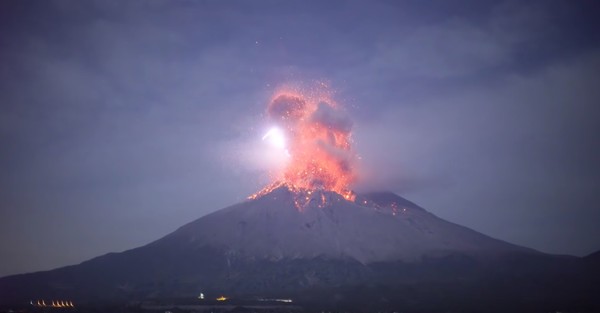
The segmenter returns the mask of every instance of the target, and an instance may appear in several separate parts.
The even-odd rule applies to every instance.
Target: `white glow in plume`
[[[286,141],[285,136],[281,130],[279,128],[273,127],[262,137],[262,141],[266,141],[275,147],[279,148],[280,149],[285,149]]]

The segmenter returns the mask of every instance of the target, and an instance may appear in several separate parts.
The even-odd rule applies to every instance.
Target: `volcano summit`
[[[188,242],[190,248],[211,247],[220,249],[238,257],[256,260],[308,259],[319,258],[352,261],[364,264],[376,262],[401,261],[413,262],[426,256],[441,255],[454,252],[482,255],[518,252],[536,254],[533,250],[522,248],[488,237],[469,229],[443,220],[412,203],[392,193],[375,193],[362,195],[350,200],[335,192],[320,190],[295,190],[284,184],[254,199],[216,212],[189,224],[163,239]]]

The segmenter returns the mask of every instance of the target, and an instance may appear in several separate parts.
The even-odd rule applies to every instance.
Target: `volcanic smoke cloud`
[[[352,123],[344,112],[340,110],[334,101],[326,95],[313,95],[307,96],[301,93],[293,92],[279,92],[272,98],[267,111],[268,117],[282,129],[287,139],[287,147],[290,159],[288,164],[283,173],[282,182],[293,188],[306,189],[319,189],[333,191],[349,197],[349,184],[355,180],[355,175],[352,170],[354,155],[351,150],[351,135]]]

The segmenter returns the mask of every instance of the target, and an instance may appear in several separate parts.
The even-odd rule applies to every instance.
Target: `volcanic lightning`
[[[283,149],[285,148],[285,137],[281,130],[279,128],[273,127],[265,134],[262,138],[263,141],[267,140],[268,141],[274,146],[278,148]]]
[[[350,201],[355,197],[348,187],[356,178],[352,168],[355,157],[351,147],[351,135],[352,123],[346,114],[332,98],[328,89],[322,84],[315,90],[306,91],[294,90],[284,88],[274,94],[267,108],[267,115],[271,122],[277,125],[266,133],[263,138],[279,148],[285,149],[289,159],[287,164],[282,173],[277,173],[276,182],[249,198],[255,198],[272,190],[281,185],[286,185],[293,190],[321,190],[337,192]]]

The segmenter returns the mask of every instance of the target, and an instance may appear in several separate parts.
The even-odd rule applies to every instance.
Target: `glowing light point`
[[[263,141],[267,141],[274,146],[281,149],[284,149],[286,144],[285,136],[281,130],[279,128],[273,127],[265,134],[262,138]]]

